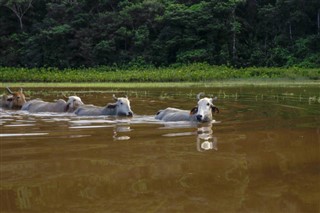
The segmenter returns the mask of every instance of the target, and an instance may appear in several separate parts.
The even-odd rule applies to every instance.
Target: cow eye
[[[210,106],[209,102],[208,104],[207,102],[207,106]]]
[[[120,104],[123,105],[122,101]]]

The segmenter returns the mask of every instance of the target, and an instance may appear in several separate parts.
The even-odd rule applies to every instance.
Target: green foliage
[[[186,51],[179,53],[178,52],[177,58],[177,62],[186,63],[200,62],[204,62],[207,61],[208,54],[206,50],[204,49],[195,49],[193,50]]]
[[[224,66],[214,66],[204,63],[196,63],[188,65],[178,65],[169,67],[159,68],[152,67],[144,68],[143,61],[136,61],[136,64],[129,68],[109,67],[102,66],[97,68],[90,68],[74,69],[70,68],[61,70],[54,68],[34,68],[30,69],[22,68],[12,68],[4,67],[0,68],[3,82],[183,82],[198,82],[233,79],[307,79],[320,80],[320,69],[304,68],[293,67],[291,68],[248,68],[236,69]]]

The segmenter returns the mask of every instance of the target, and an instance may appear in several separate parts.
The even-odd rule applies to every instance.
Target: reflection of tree
[[[208,126],[204,126],[198,127],[197,132],[197,150],[201,152],[203,151],[212,150],[212,149],[217,150],[217,138],[213,136],[212,124],[208,124]]]

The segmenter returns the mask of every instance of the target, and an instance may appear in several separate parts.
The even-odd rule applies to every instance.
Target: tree
[[[320,35],[320,9],[318,9],[317,21],[318,35]]]
[[[23,31],[23,18],[26,13],[32,6],[32,4],[33,0],[1,0],[1,5],[5,6],[6,7],[12,11],[16,16],[18,18],[21,31]]]
[[[204,62],[217,65],[231,65],[239,67],[252,66],[297,66],[320,67],[319,53],[320,43],[320,0],[314,0],[53,0],[0,0],[0,66],[26,66],[31,67],[52,66],[61,68],[72,67],[110,65],[125,65],[141,64],[159,66],[165,66],[177,63],[185,63]]]
[[[230,29],[225,29],[228,30],[231,34],[231,54],[232,62],[235,66],[238,62],[237,47],[237,42],[238,38],[237,37],[240,32],[242,27],[238,17],[237,18],[236,10],[238,6],[246,2],[244,1],[246,0],[226,0],[219,2],[216,7],[216,8],[220,10],[226,14],[228,27]]]

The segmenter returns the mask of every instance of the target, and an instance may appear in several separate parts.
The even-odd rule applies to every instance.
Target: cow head
[[[109,104],[106,106],[110,109],[114,109],[115,110],[115,114],[119,116],[133,116],[133,113],[130,106],[130,102],[127,96],[119,98],[117,98],[113,93],[113,98],[116,102],[117,103]]]
[[[71,112],[75,111],[78,107],[84,104],[82,101],[80,97],[76,96],[69,96],[67,103],[66,110],[67,112]]]
[[[213,98],[207,98],[207,97],[200,99],[200,96],[204,94],[203,93],[199,93],[197,96],[198,102],[197,106],[192,109],[191,108],[190,114],[195,116],[198,122],[208,122],[212,120],[212,113],[216,112],[219,113],[219,109],[212,103],[217,100],[217,97]]]
[[[10,87],[6,87],[7,92],[11,95],[7,98],[8,107],[11,109],[20,109],[24,103],[26,103],[25,95],[23,94],[23,90],[21,87],[20,90],[16,92],[12,92],[9,88]]]

